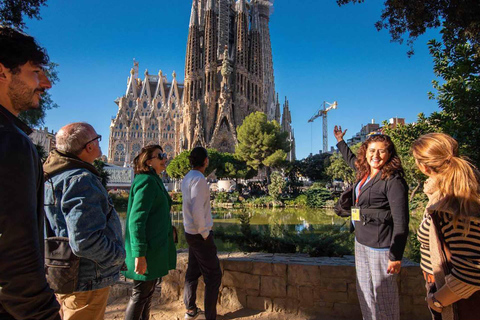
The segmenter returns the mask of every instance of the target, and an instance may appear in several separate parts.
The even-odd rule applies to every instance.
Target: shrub
[[[333,196],[331,192],[326,189],[322,188],[316,188],[312,187],[308,189],[305,193],[307,197],[307,205],[314,208],[325,207],[327,199],[328,200],[333,200]]]
[[[250,216],[244,209],[242,213],[239,217],[241,224],[240,229],[241,233],[229,233],[222,229],[216,231],[216,237],[220,239],[224,242],[235,244],[240,250],[248,252],[290,253],[300,252],[307,253],[311,256],[342,256],[348,254],[352,254],[353,250],[354,236],[342,226],[333,226],[329,225],[320,227],[318,230],[311,228],[307,230],[303,230],[300,234],[292,234],[288,232],[287,228],[281,225],[268,226],[260,231],[252,229],[250,225]]]

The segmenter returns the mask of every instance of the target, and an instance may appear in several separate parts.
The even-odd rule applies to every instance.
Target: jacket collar
[[[381,180],[382,175],[382,171],[380,170],[374,177],[374,178],[369,180],[361,189],[360,197],[366,190],[367,190],[373,186],[374,185]]]
[[[146,173],[154,176],[156,182],[159,186],[162,191],[167,197],[171,206],[172,202],[172,200],[163,183],[163,182],[157,173],[152,169],[151,169],[149,173]]]
[[[22,130],[25,134],[30,135],[33,131],[32,129],[17,117],[14,115],[4,107],[0,104],[0,114],[2,115],[10,122],[15,126]]]
[[[100,177],[100,175],[97,169],[91,164],[81,160],[76,156],[70,153],[62,152],[56,150],[52,150],[44,164],[45,179],[50,178],[59,173],[67,170],[78,169],[82,168],[87,170]]]

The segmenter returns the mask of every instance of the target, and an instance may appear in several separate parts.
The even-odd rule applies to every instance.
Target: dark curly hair
[[[366,157],[367,150],[370,143],[377,142],[382,142],[386,144],[387,149],[389,153],[389,158],[383,167],[381,168],[382,172],[382,179],[385,179],[397,174],[404,177],[405,175],[400,159],[397,153],[394,145],[391,139],[388,135],[379,134],[375,134],[370,136],[360,147],[357,154],[357,158],[355,162],[355,165],[357,169],[356,176],[357,180],[360,180],[368,174],[370,174],[370,166],[367,162]]]
[[[49,62],[49,58],[44,48],[40,47],[36,42],[34,38],[16,30],[10,27],[0,26],[0,63],[10,70],[11,74],[16,74],[20,71],[19,67],[22,66],[28,62],[30,62],[38,66],[46,66]]]

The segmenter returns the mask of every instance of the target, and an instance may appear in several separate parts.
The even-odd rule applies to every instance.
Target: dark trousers
[[[217,313],[216,306],[222,275],[219,261],[217,255],[217,249],[214,243],[212,231],[205,241],[200,234],[194,235],[185,233],[186,239],[189,246],[189,251],[188,266],[185,277],[184,300],[187,309],[191,310],[196,308],[196,292],[198,284],[198,278],[203,275],[205,286],[205,297],[204,302],[205,314],[206,320],[215,320]]]
[[[125,314],[125,320],[148,320],[150,317],[150,308],[152,297],[155,291],[156,284],[160,282],[161,278],[148,281],[142,281],[134,280],[134,282],[132,290],[132,294],[128,303]]]

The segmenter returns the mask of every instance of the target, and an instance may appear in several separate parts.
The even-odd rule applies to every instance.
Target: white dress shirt
[[[183,220],[185,231],[186,232],[193,235],[200,233],[205,240],[207,238],[213,225],[213,221],[211,213],[210,200],[210,191],[205,177],[199,170],[191,170],[185,176],[182,182],[181,188],[182,192],[183,202],[182,206],[183,210]]]

